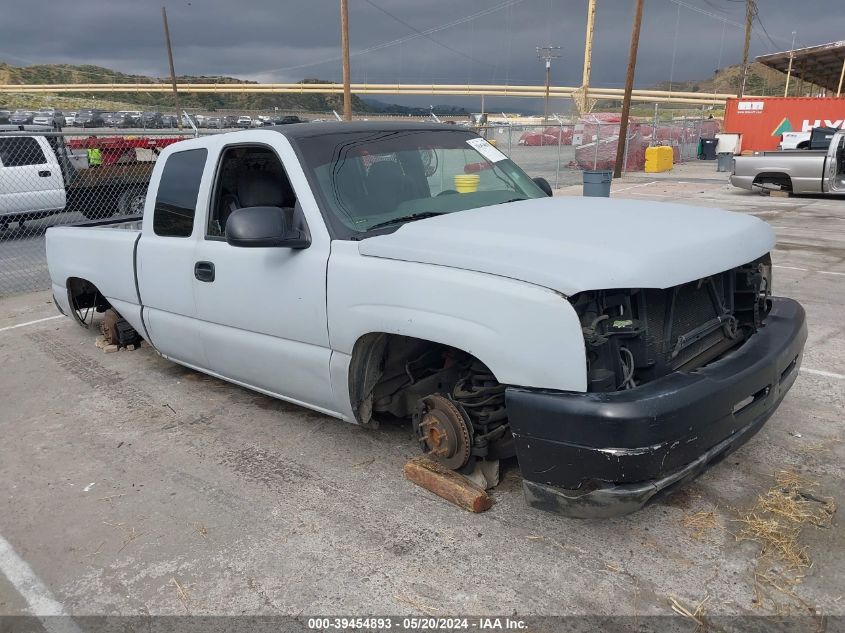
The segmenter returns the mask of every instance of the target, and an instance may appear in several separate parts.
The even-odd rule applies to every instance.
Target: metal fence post
[[[632,134],[628,133],[625,138],[624,147],[623,167],[622,169],[623,173],[627,173],[628,152],[631,135]]]
[[[594,170],[597,169],[598,153],[599,142],[601,134],[601,125],[598,121],[596,127],[596,132],[594,140]]]
[[[561,148],[563,132],[563,126],[560,122],[558,132],[557,155],[557,163],[555,179],[555,188],[559,187],[560,176],[561,156]]]
[[[656,145],[657,138],[658,120],[658,111],[659,103],[656,102],[654,105],[654,113],[652,125],[652,145]]]

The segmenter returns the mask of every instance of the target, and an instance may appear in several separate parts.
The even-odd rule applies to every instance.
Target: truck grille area
[[[580,318],[584,335],[588,366],[588,391],[612,391],[630,389],[675,371],[691,371],[708,363],[741,344],[761,326],[768,310],[771,282],[771,259],[767,256],[722,273],[667,289],[620,289],[584,292],[569,298]]]

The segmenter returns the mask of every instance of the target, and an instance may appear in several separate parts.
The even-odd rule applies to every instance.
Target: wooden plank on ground
[[[468,511],[477,513],[485,511],[491,507],[492,502],[485,490],[456,472],[446,468],[438,462],[426,456],[421,456],[409,460],[404,467],[404,473],[407,479],[428,490],[448,501]]]

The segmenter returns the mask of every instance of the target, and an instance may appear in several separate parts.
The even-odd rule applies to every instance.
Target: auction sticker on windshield
[[[466,142],[488,160],[494,163],[505,159],[508,157],[488,142],[486,139],[478,137],[467,140]]]

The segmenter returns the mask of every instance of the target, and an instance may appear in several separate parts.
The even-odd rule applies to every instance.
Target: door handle
[[[47,177],[51,176],[51,171],[47,170],[42,170],[38,171],[38,176],[41,177]]]
[[[195,264],[194,273],[196,279],[203,282],[213,282],[215,279],[215,267],[212,262],[204,261],[200,261]]]

